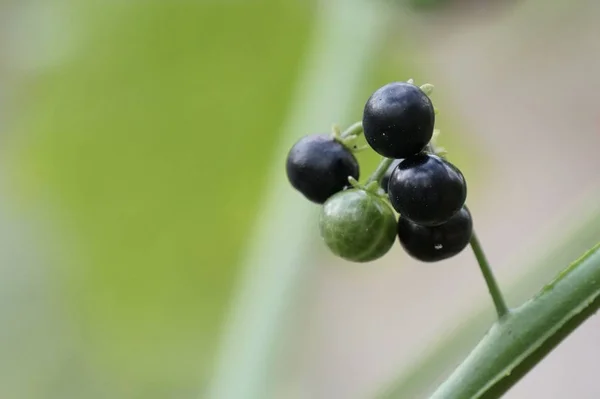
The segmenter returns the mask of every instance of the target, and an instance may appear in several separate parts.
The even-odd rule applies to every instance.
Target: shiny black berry
[[[405,250],[411,257],[424,262],[434,262],[449,258],[461,252],[468,244],[472,235],[473,226],[471,214],[466,207],[463,207],[446,222],[437,226],[425,226],[419,225],[401,216],[398,221],[397,232],[400,243]]]
[[[404,158],[419,153],[431,140],[434,128],[435,116],[433,106],[428,96],[418,87],[412,84],[400,82],[395,82],[386,85],[374,92],[364,106],[363,123],[364,135],[369,145],[382,156],[395,159]]]
[[[384,175],[380,183],[380,186],[386,194],[388,191],[388,185],[390,177],[393,171],[396,167],[402,160],[403,159],[397,159],[392,162],[392,163]]]
[[[458,168],[445,160],[435,155],[422,153],[403,160],[396,168],[391,175],[388,187],[388,195],[393,208],[404,217],[418,224],[429,226],[439,225],[449,220],[465,203],[467,192],[467,186],[464,177]]]
[[[344,259],[356,262],[368,262],[381,257],[387,253],[395,242],[397,222],[393,211],[386,201],[378,195],[361,189],[349,189],[338,193],[325,202],[321,212],[319,225],[321,236],[328,247],[333,253]]]
[[[313,202],[322,204],[329,198],[349,185],[347,177],[351,176],[358,180],[359,176],[359,165],[353,154],[343,145],[328,135],[310,135],[302,138],[293,146],[288,154],[286,165],[287,176],[292,186]]]

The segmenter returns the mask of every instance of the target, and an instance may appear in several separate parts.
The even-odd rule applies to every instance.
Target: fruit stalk
[[[499,319],[508,314],[509,310],[495,278],[491,268],[483,250],[475,230],[474,229],[470,241],[470,245],[476,258],[494,304]]]
[[[479,266],[491,296],[499,319],[500,319],[510,312],[509,311],[506,302],[497,282],[490,265],[484,252],[474,228],[469,242]],[[427,151],[433,154],[437,153],[434,146],[431,142],[426,147]]]
[[[374,171],[368,179],[365,184],[366,185],[373,182],[380,182],[383,177],[390,166],[394,161],[394,159],[383,157],[375,171]]]
[[[342,138],[346,138],[352,136],[358,136],[362,135],[364,131],[363,128],[362,121],[359,121],[350,126],[350,127],[343,132],[341,133],[340,137]]]

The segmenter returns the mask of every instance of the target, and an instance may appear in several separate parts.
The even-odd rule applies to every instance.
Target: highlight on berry
[[[396,239],[409,256],[423,262],[436,262],[455,256],[469,244],[473,233],[472,215],[465,204],[467,196],[467,183],[461,171],[446,159],[444,149],[436,148],[435,143],[439,131],[435,130],[435,109],[430,98],[433,86],[429,84],[418,86],[410,79],[406,82],[391,82],[376,90],[366,101],[361,120],[344,131],[335,126],[330,134],[315,134],[304,136],[293,145],[287,156],[286,170],[289,183],[307,199],[322,206],[319,221],[319,230],[323,241],[333,254],[352,262],[369,262],[382,257],[392,248]],[[359,183],[360,167],[354,153],[370,148],[383,157],[378,167],[363,183]]]

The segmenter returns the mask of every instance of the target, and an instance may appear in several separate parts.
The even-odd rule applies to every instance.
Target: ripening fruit
[[[450,219],[465,204],[467,193],[467,186],[464,177],[458,168],[438,156],[423,153],[403,160],[396,168],[391,175],[388,187],[388,193],[390,202],[394,209],[404,217],[420,225],[431,226],[442,224]]]
[[[366,103],[363,115],[363,126],[365,138],[370,146],[382,156],[395,159],[404,158],[418,153],[423,150],[432,138],[435,119],[434,108],[428,96],[418,87],[412,84],[401,82],[394,82],[383,86],[373,93]]]
[[[287,176],[292,186],[304,195],[308,199],[316,203],[322,204],[329,198],[349,185],[347,177],[351,176],[358,180],[359,176],[359,165],[356,159],[349,149],[329,135],[311,135],[303,137],[293,146],[288,154],[286,165]]]
[[[446,259],[456,255],[464,249],[468,244],[471,238],[473,227],[472,218],[470,213],[465,205],[453,216],[446,223],[436,226],[425,226],[419,225],[401,216],[398,221],[397,232],[400,243],[405,250],[411,257],[424,262],[434,262]]]
[[[396,237],[396,219],[393,211],[383,198],[373,193],[360,189],[349,189],[336,194],[325,203],[322,209],[319,223],[321,236],[331,251],[340,257],[350,261],[359,262],[368,262],[379,258],[386,254],[393,245]]]

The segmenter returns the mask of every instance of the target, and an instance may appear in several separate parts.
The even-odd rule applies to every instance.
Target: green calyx
[[[353,188],[362,190],[373,195],[379,196],[387,201],[387,196],[385,192],[380,188],[378,180],[374,180],[370,179],[364,184],[359,183],[353,176],[348,176],[348,181]]]
[[[363,134],[363,129],[362,122],[357,122],[352,125],[342,132],[338,125],[332,125],[332,138],[340,143],[346,147],[350,151],[354,153],[360,152],[369,148],[369,145],[360,144],[359,141],[360,138]]]
[[[396,240],[396,218],[391,208],[383,198],[377,194],[361,188],[353,188],[338,193],[331,197],[324,205],[321,212],[319,224],[321,236],[328,247],[336,255],[347,260],[355,262],[368,262],[380,258],[388,252]]]

